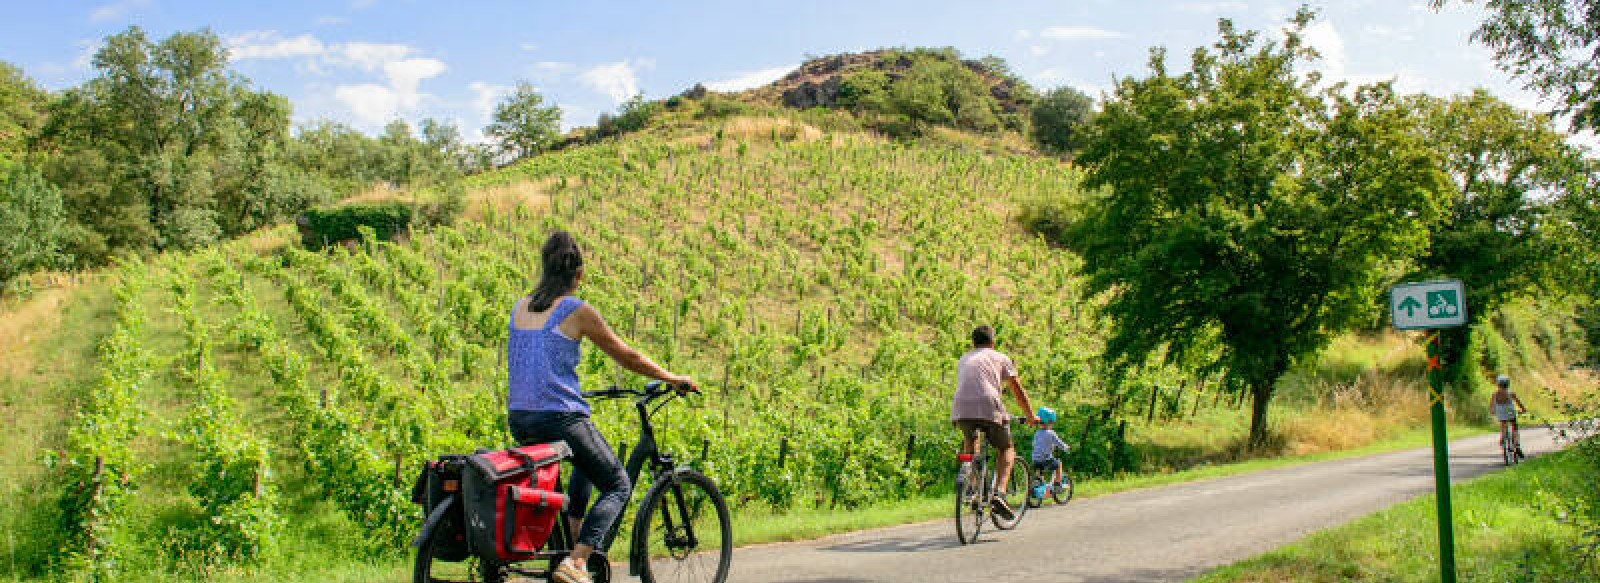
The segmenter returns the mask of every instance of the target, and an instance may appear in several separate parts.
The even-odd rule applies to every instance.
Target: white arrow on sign
[[[1425,282],[1400,284],[1391,289],[1391,318],[1396,329],[1432,329],[1464,326],[1467,316],[1464,286],[1459,280],[1440,280]]]

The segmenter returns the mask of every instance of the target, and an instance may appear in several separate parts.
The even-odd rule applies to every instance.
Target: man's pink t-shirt
[[[978,348],[968,352],[961,357],[957,366],[957,386],[953,400],[951,420],[955,421],[962,420],[987,420],[999,423],[1006,421],[1007,415],[1001,399],[1001,390],[1004,380],[1017,377],[1015,365],[1009,357],[991,348]]]

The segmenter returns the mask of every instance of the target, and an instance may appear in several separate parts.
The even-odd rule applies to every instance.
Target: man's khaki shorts
[[[1002,452],[1013,448],[1012,438],[1009,424],[1002,424],[989,420],[973,419],[955,420],[953,423],[961,432],[963,436],[963,444],[974,441],[975,432],[980,429],[985,433],[986,439],[991,446]]]

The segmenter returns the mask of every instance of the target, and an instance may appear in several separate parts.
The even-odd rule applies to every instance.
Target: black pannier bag
[[[425,464],[413,488],[412,501],[422,506],[424,517],[430,517],[436,512],[442,513],[433,531],[433,557],[437,560],[456,562],[462,561],[470,556],[461,497],[462,477],[463,470],[467,463],[467,455],[449,454]],[[456,496],[450,508],[439,508],[450,496]]]

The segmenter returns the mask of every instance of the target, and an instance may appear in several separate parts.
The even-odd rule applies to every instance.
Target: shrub
[[[748,110],[748,106],[734,99],[714,94],[707,94],[700,102],[700,111],[695,115],[697,119],[722,118],[745,114]]]
[[[296,222],[300,232],[303,246],[309,249],[320,249],[328,245],[360,238],[359,227],[370,227],[378,239],[391,240],[397,235],[408,232],[413,220],[414,212],[411,205],[398,202],[377,203],[359,203],[333,207],[313,208],[302,214]]]

